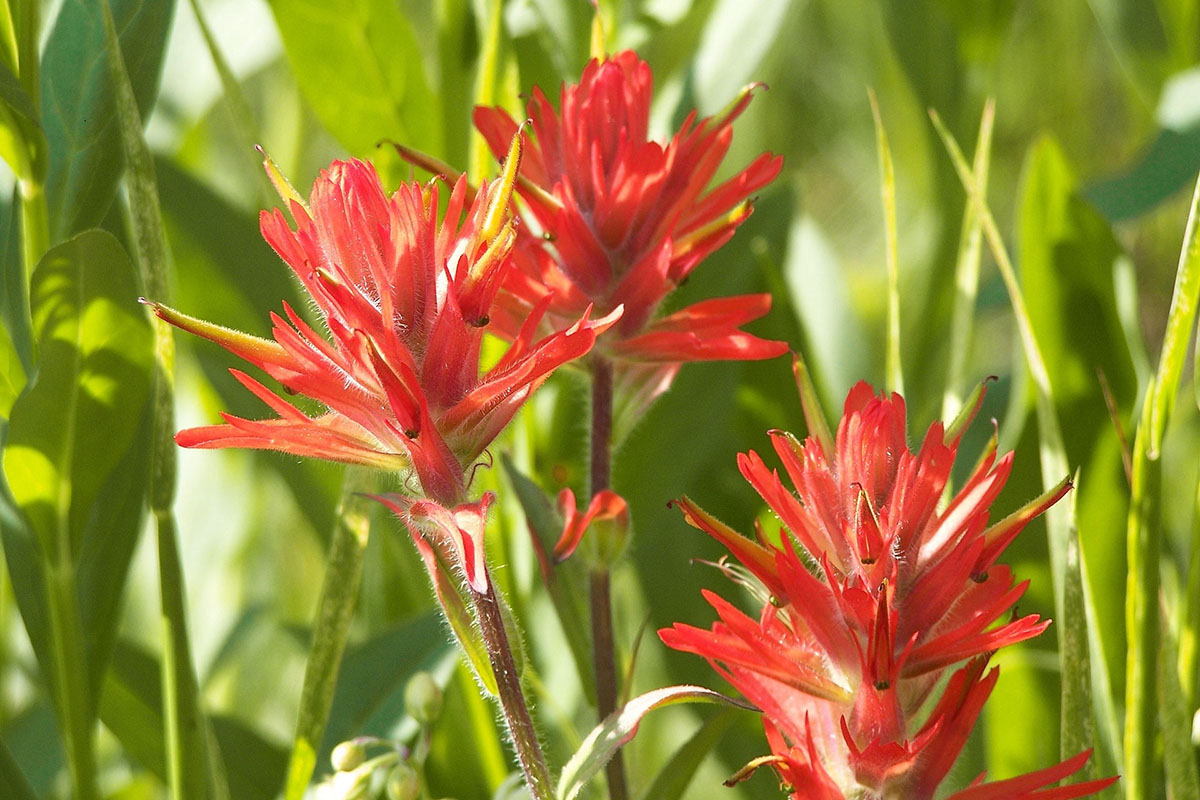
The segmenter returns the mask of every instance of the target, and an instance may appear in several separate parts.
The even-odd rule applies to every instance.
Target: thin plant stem
[[[553,785],[523,693],[496,592],[491,576],[487,574],[488,590],[480,593],[472,587],[470,591],[481,631],[495,677],[501,707],[515,751],[524,773],[526,783],[534,800],[554,800]]]
[[[84,667],[85,661],[79,610],[75,597],[75,570],[68,548],[69,542],[60,541],[69,535],[66,530],[66,520],[63,516],[60,520],[61,533],[58,551],[48,571],[47,587],[56,692],[61,724],[65,727],[64,739],[73,797],[77,800],[94,800],[99,797],[96,781],[96,766],[93,748],[94,718],[93,706]]]
[[[609,566],[601,561],[590,570],[591,627],[593,642],[593,664],[595,673],[598,717],[603,720],[616,710],[618,694]],[[613,412],[613,365],[602,356],[595,356],[592,365],[592,408],[591,429],[590,488],[592,496],[610,487]],[[628,789],[622,754],[618,749],[606,766],[610,800],[628,800]]]

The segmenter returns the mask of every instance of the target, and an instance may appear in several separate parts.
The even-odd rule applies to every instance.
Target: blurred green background
[[[1017,449],[1016,466],[994,520],[1041,492],[1033,398],[1005,289],[986,254],[959,384],[949,386],[955,275],[966,197],[926,112],[934,108],[970,155],[987,98],[997,101],[988,195],[1017,267],[1049,367],[1071,468],[1079,468],[1078,525],[1113,697],[1123,698],[1126,481],[1120,433],[1133,431],[1139,391],[1158,352],[1200,149],[1200,3],[1195,0],[882,0],[652,0],[600,3],[612,50],[634,48],[652,65],[656,80],[655,132],[666,138],[692,108],[715,114],[752,80],[769,84],[737,123],[725,175],[767,150],[784,155],[784,173],[758,200],[753,217],[669,302],[674,307],[712,296],[771,290],[775,308],[753,330],[803,351],[829,413],[859,378],[883,385],[887,282],[879,164],[867,88],[875,89],[896,165],[901,357],[913,440],[941,413],[947,389],[961,396],[988,375],[997,376],[960,458],[969,467],[997,419],[1002,449]],[[111,0],[153,150],[175,277],[175,305],[188,313],[265,336],[283,298],[296,302],[296,286],[257,232],[257,211],[277,203],[251,146],[260,143],[303,194],[329,160],[352,155],[376,159],[392,183],[411,175],[377,140],[398,140],[479,175],[495,166],[481,157],[469,123],[491,11],[502,9],[493,100],[520,114],[520,94],[576,79],[588,57],[592,6],[578,0],[200,0],[199,7],[238,91],[223,83],[189,1]],[[204,702],[240,746],[222,748],[235,798],[270,798],[280,788],[343,470],[272,453],[184,451],[177,504],[191,626]],[[721,549],[665,505],[684,493],[745,532],[763,505],[736,471],[736,452],[768,448],[768,428],[805,431],[789,363],[690,364],[618,451],[613,480],[634,510],[631,554],[615,575],[617,637],[626,661],[640,637],[630,688],[635,693],[676,682],[724,686],[702,660],[666,650],[652,632],[677,620],[705,627],[713,617],[699,589],[738,594],[715,570],[694,561],[720,557]],[[382,508],[375,511],[362,591],[326,746],[362,732],[386,734],[405,722],[399,695],[412,669],[434,669],[448,684],[447,709],[436,730],[429,776],[438,793],[463,799],[484,797],[509,771],[491,712],[451,653],[408,537]],[[101,706],[102,786],[113,798],[163,797],[161,741],[154,742],[158,597],[152,537],[142,537],[125,594],[118,648]],[[521,514],[497,464],[479,480],[503,493],[489,547],[526,633],[534,700],[553,763],[561,765],[594,721],[576,685],[561,629],[544,596]],[[1054,630],[996,656],[1002,678],[950,784],[960,786],[984,769],[998,779],[1058,762],[1059,675]],[[40,796],[62,790],[62,751],[24,628],[6,580],[0,607],[0,736]],[[546,386],[492,451],[509,454],[549,491],[582,482],[584,383],[566,371]],[[1197,486],[1197,415],[1190,383],[1167,438],[1164,483],[1166,597],[1178,623]],[[266,412],[227,375],[235,359],[214,346],[179,337],[179,424],[211,423],[219,409],[256,417]],[[717,784],[767,747],[752,714],[720,711],[724,735],[684,797],[777,798],[775,780],[765,773],[732,790]],[[626,755],[636,792],[642,790],[714,709],[671,708],[649,718]],[[1054,616],[1044,525],[1038,520],[1008,552],[1018,578],[1033,581],[1019,611]],[[96,223],[127,236],[115,206],[89,220],[58,213],[55,239]],[[95,185],[121,164],[113,145],[99,156]],[[16,246],[10,203],[2,203],[7,258]],[[43,4],[50,49],[59,4]],[[68,57],[88,64],[90,39]],[[74,102],[66,86],[45,107]],[[63,14],[92,0],[62,0]]]

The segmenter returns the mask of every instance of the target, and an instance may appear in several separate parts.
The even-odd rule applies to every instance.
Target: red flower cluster
[[[562,86],[559,112],[536,86],[527,108],[533,135],[520,130],[526,148],[518,188],[536,233],[519,236],[515,269],[506,276],[495,318],[499,329],[514,337],[530,309],[549,303],[545,320],[550,328],[577,317],[591,305],[604,314],[623,308],[622,317],[600,344],[606,353],[628,362],[649,362],[653,392],[665,388],[681,362],[717,359],[763,359],[783,354],[785,343],[764,340],[738,329],[740,325],[763,316],[770,308],[770,295],[750,295],[704,301],[654,320],[661,301],[707,256],[726,242],[752,211],[748,197],[777,177],[783,159],[765,153],[728,181],[708,187],[730,146],[733,122],[750,102],[752,86],[720,117],[699,119],[694,111],[668,143],[650,140],[648,131],[653,79],[649,66],[630,51],[588,63],[578,84]],[[503,156],[519,125],[503,109],[478,107],[474,122],[498,157]]]
[[[872,795],[929,799],[952,766],[997,678],[997,668],[984,672],[993,650],[1040,634],[1050,623],[1033,615],[1003,621],[1028,584],[1015,584],[1010,569],[995,562],[1024,526],[1070,490],[1066,481],[998,523],[989,524],[989,508],[1011,473],[1012,453],[997,458],[994,439],[963,487],[939,510],[965,422],[947,432],[939,422],[931,426],[918,453],[911,452],[906,443],[904,402],[899,395],[879,396],[861,382],[848,393],[835,445],[776,431],[770,434],[792,488],[753,451],[739,457],[739,469],[786,526],[779,547],[760,528],[757,543],[741,536],[684,498],[679,503],[688,521],[723,542],[747,570],[729,570],[759,595],[763,608],[755,620],[711,592],[705,595],[722,619],[708,631],[681,624],[659,632],[667,645],[703,656],[764,713],[772,756],[766,759],[798,798],[842,799],[866,791]],[[956,798],[1080,797],[1098,790],[1113,780],[1086,782],[1045,795],[1034,791],[1080,769],[1087,753],[1049,769],[959,793]],[[913,725],[947,668],[962,661],[919,729]]]
[[[218,343],[266,372],[288,390],[320,401],[328,411],[312,418],[249,376],[234,369],[235,376],[279,416],[273,420],[247,420],[224,414],[225,424],[182,430],[176,440],[185,447],[242,447],[266,449],[416,473],[425,496],[449,505],[462,501],[466,470],[530,395],[559,366],[590,351],[598,325],[588,322],[587,308],[570,326],[537,340],[533,337],[548,303],[533,309],[501,360],[481,376],[480,345],[501,277],[507,271],[516,230],[508,209],[514,175],[479,190],[469,205],[465,180],[455,184],[441,225],[437,185],[405,184],[388,197],[372,165],[354,160],[334,163],[316,181],[308,204],[285,196],[297,227],[293,231],[280,210],[261,213],[262,234],[293,270],[323,318],[329,337],[316,332],[285,302],[283,317],[272,313],[273,340],[262,339],[190,318],[159,304],[153,310],[170,323]]]

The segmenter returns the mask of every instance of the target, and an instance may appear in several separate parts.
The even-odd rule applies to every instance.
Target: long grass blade
[[[971,344],[982,254],[982,226],[972,201],[969,197],[966,202],[955,269],[955,298],[952,316],[949,363],[943,401],[942,420],[954,419],[962,407],[963,397],[964,374]],[[985,104],[981,118],[972,171],[981,193],[985,195],[987,190],[995,105],[990,97]]]
[[[503,3],[499,0],[488,0],[483,45],[479,58],[476,81],[475,104],[485,106],[494,105],[497,97],[497,86],[501,60]],[[470,179],[477,183],[490,172],[489,168],[493,161],[492,155],[487,143],[478,131],[472,131],[468,163]]]
[[[898,252],[898,233],[896,217],[896,201],[894,163],[875,93],[869,89],[868,94],[874,122],[881,175],[881,196],[885,230],[885,236],[888,296],[885,368],[887,383],[891,391],[904,394],[901,360],[900,333],[900,308]]]
[[[1079,582],[1078,554],[1071,556],[1072,526],[1070,508],[1060,502],[1049,509],[1046,515],[1060,652],[1063,656],[1062,733],[1060,744],[1064,759],[1091,745],[1092,715],[1091,682],[1086,634],[1087,616],[1082,605],[1084,594]],[[931,111],[931,117],[973,206],[1008,293],[1028,369],[1034,384],[1040,441],[1040,460],[1044,487],[1049,488],[1069,472],[1064,442],[1054,404],[1049,373],[1035,335],[1013,264],[979,185],[958,144],[935,111]],[[1089,779],[1091,767],[1078,774],[1078,780]]]
[[[1172,798],[1200,798],[1200,777],[1191,738],[1192,729],[1191,706],[1187,704],[1177,670],[1178,656],[1175,639],[1171,629],[1168,609],[1160,605],[1163,636],[1160,654],[1160,671],[1159,714],[1163,733],[1164,761],[1168,796]]]

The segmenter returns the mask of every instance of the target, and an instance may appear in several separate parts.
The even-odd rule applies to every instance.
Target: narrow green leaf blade
[[[296,731],[287,772],[285,796],[288,800],[299,800],[307,787],[317,762],[317,753],[333,701],[337,680],[362,579],[364,557],[370,530],[369,499],[365,496],[376,489],[374,473],[363,468],[350,468],[346,474],[340,512],[332,536],[327,566],[317,609],[311,648],[306,667]]]
[[[893,160],[877,99],[872,89],[868,92],[875,129],[878,155],[881,176],[881,195],[885,234],[888,297],[885,365],[888,387],[892,391],[904,394],[901,360],[900,302],[895,177]]]
[[[0,62],[0,155],[10,166],[18,178],[29,181],[41,181],[44,177],[47,145],[45,136],[38,121],[38,116],[33,104],[17,76],[4,64]]]
[[[1200,798],[1200,775],[1197,771],[1195,750],[1192,744],[1192,719],[1177,669],[1178,655],[1175,638],[1165,614],[1161,621],[1163,634],[1159,665],[1159,716],[1162,728],[1165,767],[1168,796],[1174,798]]]
[[[37,800],[37,796],[17,764],[7,746],[0,739],[0,794],[11,800]]]
[[[724,709],[706,720],[691,738],[681,746],[666,764],[661,768],[651,784],[641,795],[641,800],[680,800],[703,760],[734,722],[736,713],[731,709]]]
[[[722,704],[754,710],[742,702],[700,686],[678,685],[650,691],[633,699],[611,714],[589,733],[580,747],[563,768],[557,791],[560,800],[574,800],[592,777],[598,773],[618,749],[633,738],[641,721],[650,711],[673,704],[702,702]]]

